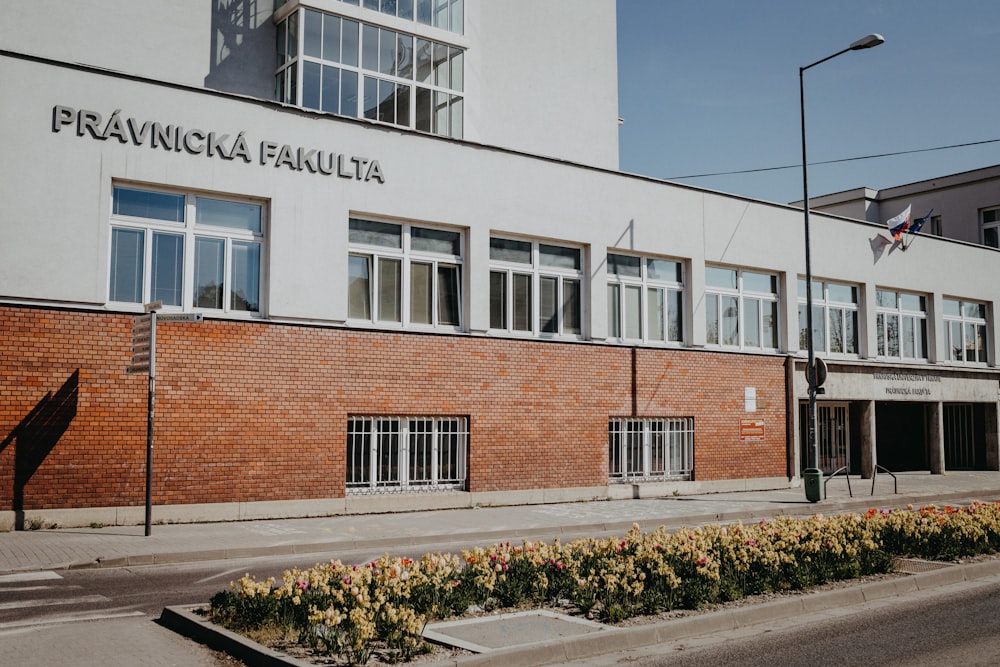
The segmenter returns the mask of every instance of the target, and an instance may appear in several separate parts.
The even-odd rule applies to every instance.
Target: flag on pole
[[[910,227],[908,231],[910,234],[914,234],[918,233],[930,218],[930,216],[934,209],[931,209],[925,216],[914,221]]]
[[[904,211],[887,221],[888,226],[893,239],[897,241],[901,240],[902,234],[910,229],[911,223],[911,205],[908,205]]]

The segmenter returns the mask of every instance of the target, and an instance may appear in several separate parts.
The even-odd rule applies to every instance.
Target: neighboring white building
[[[275,8],[255,0],[73,3],[37,0],[8,6],[0,31],[0,144],[4,148],[0,225],[0,525],[20,525],[27,516],[51,516],[62,525],[135,522],[143,499],[148,385],[143,373],[145,304],[162,301],[156,338],[154,502],[161,520],[241,518],[586,499],[796,485],[804,466],[805,264],[802,210],[617,171],[615,4],[572,0],[291,0]],[[996,250],[931,236],[901,252],[878,222],[818,212],[811,218],[816,348],[831,370],[820,402],[819,465],[829,471],[1000,469]],[[177,322],[184,314],[201,314],[202,322]]]

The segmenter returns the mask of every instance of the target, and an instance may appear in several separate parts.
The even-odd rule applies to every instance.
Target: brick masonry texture
[[[470,429],[469,492],[602,486],[608,483],[607,429],[609,416],[693,417],[695,426],[694,479],[701,481],[786,476],[785,357],[624,347],[606,345],[395,332],[208,319],[201,323],[161,323],[157,329],[154,484],[153,504],[219,503],[344,497],[347,419],[351,415],[468,416]],[[128,373],[133,315],[0,305],[0,509],[28,510],[144,504],[147,375]],[[739,443],[740,418],[764,419],[764,441]],[[756,387],[759,407],[753,414],[744,413],[744,387]]]

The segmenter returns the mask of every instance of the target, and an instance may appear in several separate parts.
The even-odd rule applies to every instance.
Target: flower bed
[[[471,606],[485,610],[570,603],[580,613],[609,622],[676,609],[691,609],[762,593],[811,587],[831,581],[889,572],[894,556],[945,560],[1000,551],[1000,503],[974,503],[966,507],[936,507],[802,518],[780,518],[752,524],[710,525],[698,528],[642,533],[636,525],[622,537],[554,542],[503,543],[453,554],[427,554],[418,559],[383,557],[363,565],[346,565],[337,561],[286,571],[280,580],[257,581],[248,574],[211,598],[210,620],[263,642],[278,638],[320,648],[350,664],[366,664],[376,647],[390,661],[408,661],[426,648],[420,634],[426,622],[465,614]]]

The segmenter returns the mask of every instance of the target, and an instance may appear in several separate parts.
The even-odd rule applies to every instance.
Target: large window
[[[820,354],[829,354],[858,355],[858,291],[856,286],[831,282],[813,281],[812,289],[813,311],[813,338],[814,350]],[[806,281],[801,277],[798,281],[799,348],[803,350],[808,348]]]
[[[613,480],[627,481],[641,479],[690,479],[693,468],[694,427],[692,418],[664,418],[642,419],[614,418],[609,420],[609,477]]]
[[[261,309],[262,273],[265,215],[264,207],[258,203],[193,194],[114,186],[112,201],[109,299],[111,303],[140,304],[160,300],[166,309],[219,311],[223,313],[259,313]]]
[[[277,26],[276,98],[281,102],[341,115],[363,118],[460,139],[464,131],[464,49],[419,36],[309,9],[299,9]]]
[[[349,492],[371,492],[399,490],[465,489],[467,476],[466,469],[468,442],[467,418],[463,417],[393,417],[360,416],[349,418],[347,438],[347,474],[346,485]]]
[[[981,211],[982,243],[987,246],[996,248],[1000,247],[1000,208],[994,208]]]
[[[943,318],[946,330],[946,339],[950,361],[980,364],[987,363],[986,304],[945,298],[943,302]]]
[[[492,237],[490,241],[490,328],[494,330],[539,335],[581,336],[583,332],[582,303],[582,249],[531,241]]]
[[[412,225],[381,222],[351,218],[349,222],[349,319],[408,326],[458,329],[462,327],[461,306],[463,239],[461,232]]]
[[[683,337],[683,265],[677,261],[608,253],[607,259],[609,335],[611,339],[649,343],[681,342]]]
[[[438,28],[461,34],[464,29],[464,0],[339,0],[347,5],[358,6],[402,19],[415,21],[421,24]]]
[[[899,359],[927,359],[926,324],[926,301],[925,296],[882,289],[878,289],[876,294],[877,316],[877,333],[878,355],[883,357]]]
[[[742,349],[755,349],[776,350],[778,346],[778,299],[777,276],[743,270],[707,266],[706,271],[706,325],[707,343]]]

